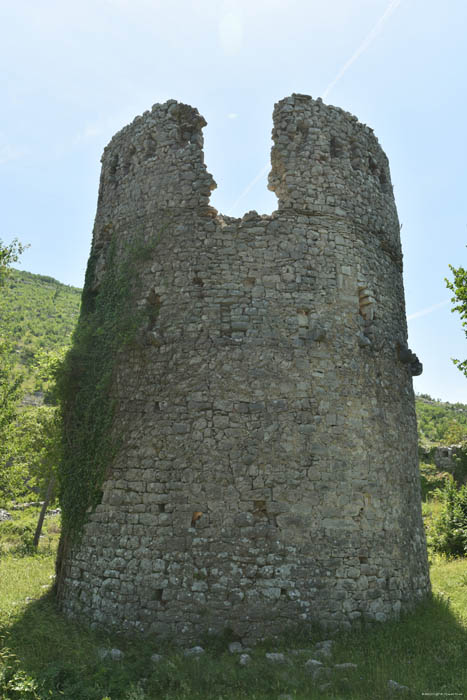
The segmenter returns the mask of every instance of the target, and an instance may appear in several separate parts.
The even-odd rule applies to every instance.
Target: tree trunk
[[[47,491],[44,502],[42,506],[33,540],[33,545],[37,550],[42,529],[43,523],[47,509],[51,499],[55,484],[55,476],[51,476],[50,480],[48,484]]]

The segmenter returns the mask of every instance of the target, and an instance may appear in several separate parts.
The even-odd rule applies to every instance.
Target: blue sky
[[[467,266],[466,157],[467,2],[460,0],[244,0],[0,0],[1,115],[0,128],[0,178],[2,206],[0,237],[7,243],[15,237],[31,245],[22,258],[23,269],[52,276],[66,283],[82,287],[95,211],[102,150],[114,132],[154,104],[172,98],[196,106],[209,123],[204,130],[206,165],[219,185],[210,202],[221,212],[239,216],[252,209],[268,214],[276,208],[275,196],[266,190],[273,103],[293,92],[307,93],[352,112],[374,130],[388,156],[401,226],[410,345],[424,363],[424,374],[414,380],[415,390],[446,400],[467,402],[467,379],[451,364],[450,357],[467,357],[467,346],[458,315],[450,313],[450,294],[444,283],[450,264]]]

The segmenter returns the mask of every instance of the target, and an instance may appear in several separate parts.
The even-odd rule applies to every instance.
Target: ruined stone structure
[[[371,129],[346,112],[297,93],[275,105],[269,188],[278,196],[278,209],[271,216],[250,212],[240,219],[219,215],[208,203],[214,181],[204,166],[202,128],[206,123],[195,108],[172,101],[156,106],[115,135],[105,150],[92,249],[98,260],[90,284],[97,294],[106,268],[110,229],[118,245],[142,238],[153,245],[153,253],[139,264],[140,293],[135,308],[157,306],[154,323],[142,331],[142,351],[121,360],[116,381],[118,396],[115,421],[123,443],[104,484],[102,502],[89,515],[81,543],[68,550],[61,573],[61,606],[67,614],[102,625],[197,640],[203,631],[230,628],[243,639],[267,635],[304,620],[341,628],[361,619],[387,620],[429,593],[427,558],[421,515],[412,375],[422,370],[416,356],[408,350],[399,228],[387,159]]]

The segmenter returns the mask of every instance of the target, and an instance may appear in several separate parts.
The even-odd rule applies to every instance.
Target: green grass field
[[[294,699],[298,700],[351,698],[375,700],[398,697],[461,696],[467,693],[467,559],[448,561],[437,557],[431,564],[434,597],[401,620],[334,636],[333,654],[327,665],[352,662],[357,668],[331,670],[330,678],[313,679],[304,663],[313,656],[312,645],[330,635],[299,630],[280,639],[267,641],[249,651],[252,660],[244,667],[239,664],[239,655],[228,652],[229,638],[199,639],[206,652],[197,658],[184,657],[182,649],[163,644],[154,639],[133,639],[94,631],[65,619],[57,610],[52,592],[55,554],[59,530],[58,517],[48,517],[38,554],[32,554],[29,545],[37,514],[37,508],[15,513],[15,519],[0,524],[0,699],[14,698],[88,700],[147,700],[154,698],[172,700]],[[101,659],[98,651],[102,649],[118,648],[124,655],[122,660]],[[285,653],[285,662],[272,662],[264,655],[271,651]],[[389,679],[405,686],[409,690],[394,690],[388,686]],[[163,659],[157,663],[150,661],[153,653],[163,654]]]

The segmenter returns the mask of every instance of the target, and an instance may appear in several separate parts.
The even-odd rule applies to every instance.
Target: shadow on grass
[[[299,700],[318,698],[345,698],[381,700],[394,697],[395,693],[389,686],[389,680],[408,686],[403,697],[419,697],[423,695],[467,693],[467,631],[442,597],[433,597],[399,621],[373,625],[334,636],[333,658],[325,663],[330,669],[328,678],[314,680],[304,663],[313,656],[313,643],[330,635],[313,633],[299,626],[279,639],[269,640],[249,651],[252,660],[245,666],[240,665],[239,656],[228,652],[229,637],[202,640],[206,653],[197,658],[186,658],[180,649],[152,638],[135,638],[96,632],[63,617],[57,609],[52,592],[30,603],[12,625],[0,627],[0,637],[4,650],[0,654],[0,697],[5,700],[12,698],[67,698],[74,700],[148,700],[152,698],[180,700],[249,698],[253,700],[276,699],[283,693]],[[125,654],[121,661],[99,658],[98,649],[103,648],[119,648]],[[273,663],[264,656],[266,651],[285,652],[285,663]],[[358,667],[342,670],[331,668],[335,664],[351,662]],[[153,653],[163,654],[163,660],[156,664],[150,658]],[[13,676],[19,691],[7,687]],[[298,654],[286,653],[299,648],[305,650]],[[33,684],[28,690],[26,681]]]

